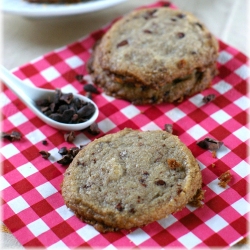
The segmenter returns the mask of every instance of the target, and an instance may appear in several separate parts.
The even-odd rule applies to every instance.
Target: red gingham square
[[[13,130],[19,131],[23,136],[21,140],[13,142],[3,141],[0,151],[3,168],[1,179],[1,194],[3,213],[3,221],[22,245],[26,247],[63,248],[104,248],[117,249],[122,247],[127,249],[138,248],[165,248],[180,247],[191,248],[208,247],[228,247],[248,235],[249,212],[248,191],[247,187],[249,174],[248,168],[249,152],[248,142],[249,138],[249,92],[247,86],[250,71],[247,57],[237,50],[220,41],[220,55],[218,59],[218,66],[219,74],[214,78],[212,87],[180,103],[135,106],[130,103],[107,96],[103,93],[93,95],[93,100],[99,108],[100,112],[97,122],[101,131],[97,136],[91,135],[84,131],[75,133],[88,142],[106,134],[115,132],[127,127],[140,130],[157,129],[164,129],[164,125],[168,123],[173,124],[173,133],[179,137],[189,148],[197,159],[201,167],[203,182],[202,187],[206,191],[203,208],[193,208],[189,206],[165,219],[150,224],[144,227],[128,231],[124,230],[100,235],[93,227],[82,222],[67,209],[61,195],[61,184],[66,167],[59,165],[53,157],[46,160],[41,157],[39,150],[46,150],[58,155],[58,149],[64,146],[72,148],[76,144],[65,142],[64,131],[58,131],[45,124],[32,113],[7,87],[3,86],[2,91],[3,96],[6,100],[1,111],[4,131],[9,132]],[[65,89],[70,88],[84,95],[83,82],[78,82],[76,75],[87,75],[86,65],[92,51],[92,47],[101,37],[113,22],[108,25],[71,44],[58,49],[36,59],[16,69],[14,75],[39,87],[53,89],[58,88]],[[207,137],[212,137],[225,143],[214,158],[211,152],[198,147],[196,142]],[[232,179],[225,189],[218,186],[218,177],[228,169],[232,175]],[[217,96],[213,102],[207,104],[201,103],[202,97],[212,93]],[[150,6],[161,6],[170,5],[166,1],[160,1]],[[47,141],[47,145],[42,144],[43,139]]]

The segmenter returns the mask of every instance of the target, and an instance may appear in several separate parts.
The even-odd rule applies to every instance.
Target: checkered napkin
[[[101,132],[97,137],[110,133],[116,132],[126,127],[143,130],[163,129],[166,123],[173,124],[174,132],[191,150],[197,159],[202,171],[203,181],[203,189],[206,190],[203,208],[196,208],[187,206],[181,211],[146,226],[129,231],[125,231],[103,234],[96,231],[93,227],[78,220],[65,205],[61,195],[60,188],[65,167],[55,162],[62,157],[58,154],[59,148],[77,146],[89,143],[94,137],[85,132],[78,132],[74,144],[66,143],[64,137],[65,132],[50,127],[37,118],[10,90],[4,87],[1,93],[1,100],[3,131],[8,132],[15,130],[20,132],[23,136],[20,141],[9,142],[4,141],[0,150],[3,168],[0,184],[2,200],[3,221],[24,247],[69,248],[84,247],[110,249],[116,249],[122,247],[130,249],[136,246],[140,248],[183,247],[187,248],[204,247],[227,247],[233,245],[248,234],[247,226],[248,222],[249,203],[247,199],[247,188],[250,169],[247,161],[249,159],[247,142],[250,134],[247,121],[249,102],[247,95],[247,84],[250,74],[246,56],[230,46],[220,42],[220,55],[218,59],[219,75],[215,77],[212,87],[178,104],[167,104],[135,106],[126,101],[113,98],[102,93],[93,97],[100,110],[100,114],[97,120]],[[108,26],[74,43],[40,57],[14,71],[15,75],[28,83],[44,88],[59,88],[63,91],[84,94],[83,85],[75,76],[80,75],[85,75],[88,82],[86,63],[90,55],[92,46],[103,34]],[[210,152],[199,148],[195,142],[209,136],[225,143],[219,150],[215,159]],[[224,189],[218,185],[218,177],[228,169],[233,178]],[[216,98],[213,102],[206,104],[202,103],[202,98],[209,94],[215,94]],[[43,159],[39,153],[40,149],[51,152],[51,157],[47,160]],[[150,6],[161,6],[167,3],[162,1]],[[48,145],[43,145],[42,140],[47,140]]]

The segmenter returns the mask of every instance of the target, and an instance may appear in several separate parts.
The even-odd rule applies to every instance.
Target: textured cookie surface
[[[212,79],[216,73],[216,61],[218,54],[218,44],[215,38],[199,20],[190,14],[164,7],[160,8],[137,10],[127,15],[113,25],[109,31],[103,37],[100,43],[96,47],[93,57],[93,62],[91,68],[92,74],[95,82],[104,88],[107,93],[119,97],[124,98],[136,103],[136,99],[138,95],[141,100],[137,103],[143,103],[168,101],[171,102],[184,96],[189,95],[208,87]],[[182,95],[171,93],[171,89],[177,84],[188,79],[195,79],[186,83]],[[135,98],[125,94],[133,89],[140,92]],[[144,100],[143,98],[143,92],[148,89],[154,91]],[[199,85],[202,81],[202,88],[195,89],[195,84]],[[114,90],[114,85],[121,85],[118,90]],[[162,96],[157,96],[157,91],[161,93],[165,91]],[[128,89],[123,89],[124,94],[119,92],[123,87]],[[205,70],[210,69],[209,73]]]
[[[175,136],[163,131],[151,131],[143,132],[126,129],[117,133],[104,136],[92,142],[80,151],[66,171],[62,186],[62,194],[66,204],[79,218],[95,227],[98,231],[102,232],[115,231],[121,229],[129,229],[135,227],[140,227],[154,221],[165,217],[172,213],[182,209],[193,197],[201,187],[202,180],[199,166],[188,148]]]

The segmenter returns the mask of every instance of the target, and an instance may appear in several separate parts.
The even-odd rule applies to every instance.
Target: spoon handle
[[[41,97],[45,95],[48,95],[48,92],[53,92],[52,90],[42,89],[37,88],[33,86],[27,84],[21,80],[1,65],[0,66],[0,77],[7,87],[13,91],[26,105],[31,106],[29,105],[34,105],[34,100],[36,100]]]

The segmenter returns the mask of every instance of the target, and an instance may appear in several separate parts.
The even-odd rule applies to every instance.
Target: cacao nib
[[[140,178],[139,181],[142,186],[147,187],[147,184],[144,182],[147,181],[143,178]]]
[[[22,136],[21,135],[20,133],[16,131],[12,131],[11,133],[7,133],[3,132],[1,133],[1,137],[2,139],[6,139],[10,141],[11,142],[18,140],[20,140]]]
[[[48,145],[48,142],[45,140],[43,140],[42,143],[44,145]]]
[[[121,210],[122,212],[124,208],[121,203],[121,202],[116,205],[116,209],[121,212]]]
[[[203,100],[204,103],[209,103],[213,101],[216,97],[215,94],[210,94],[205,96],[204,96],[202,100]]]
[[[50,153],[44,150],[43,150],[39,152],[42,156],[44,159],[48,159],[50,155]]]
[[[72,155],[68,154],[67,154],[62,157],[64,158],[61,158],[61,159],[56,162],[59,163],[63,165],[67,165],[71,163],[74,157]]]
[[[128,41],[126,40],[124,40],[122,41],[117,44],[117,48],[127,45],[128,45]]]
[[[80,82],[81,82],[85,79],[83,78],[84,76],[82,74],[78,74],[77,76],[76,74],[76,79]]]
[[[78,153],[82,147],[80,145],[80,149],[79,147],[72,147],[68,149],[67,147],[63,147],[59,149],[58,153],[62,155],[64,156],[59,160],[56,162],[59,163],[65,166],[65,165],[69,165],[72,161],[74,158]],[[84,166],[84,163],[82,163],[79,161],[78,160],[78,165],[80,165]]]
[[[198,23],[194,23],[201,29],[203,29],[203,25],[201,23],[197,22]]]
[[[142,31],[145,33],[150,34],[154,33],[150,30],[147,29]]]
[[[186,15],[182,13],[178,13],[180,14],[177,14],[177,17],[181,19],[185,17]]]
[[[77,155],[80,150],[78,147],[73,147],[69,149],[69,154],[70,154],[74,157]]]
[[[65,141],[69,142],[73,142],[75,138],[75,133],[76,132],[72,131],[68,134],[66,134],[64,135]]]
[[[133,214],[135,213],[135,210],[136,209],[132,208],[128,211]]]
[[[99,92],[96,87],[92,84],[85,84],[84,87],[83,87],[86,92],[89,92],[98,94]]]
[[[156,183],[155,184],[158,186],[165,186],[166,184],[166,182],[162,180],[158,180],[154,182]]]
[[[90,134],[94,135],[98,135],[100,132],[100,130],[97,123],[95,122],[93,123],[89,126],[87,130]]]
[[[202,148],[205,149],[209,150],[214,151],[218,150],[223,144],[223,142],[217,140],[212,138],[205,138],[204,140],[197,142],[197,145]]]
[[[95,110],[95,108],[93,104],[91,103],[86,103],[88,104],[84,106],[77,111],[77,113],[79,117],[79,118],[83,118],[92,116],[94,114]]]
[[[182,32],[178,32],[180,33],[177,33],[177,37],[181,39],[182,38],[186,35]]]
[[[68,149],[65,147],[63,147],[59,149],[58,153],[62,155],[66,155],[68,153]]]

